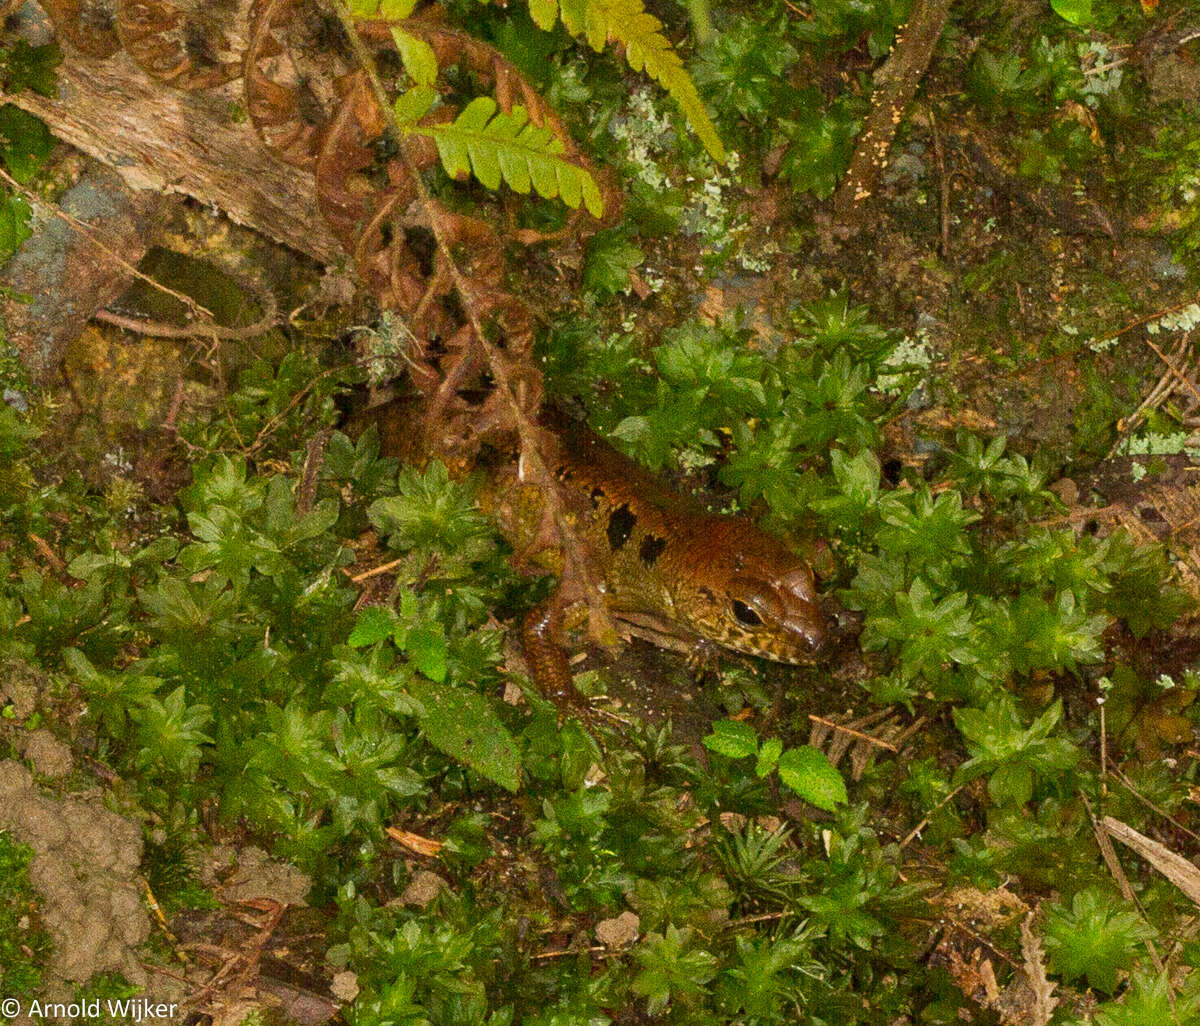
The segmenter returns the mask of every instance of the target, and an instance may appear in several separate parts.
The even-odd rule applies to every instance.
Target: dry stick
[[[1171,393],[1175,387],[1175,379],[1186,387],[1196,399],[1200,400],[1200,393],[1195,384],[1179,367],[1176,361],[1185,353],[1190,343],[1190,332],[1185,332],[1172,352],[1168,356],[1147,337],[1146,343],[1167,367],[1160,379],[1139,406],[1129,417],[1121,419],[1117,425],[1119,438],[1110,449],[1106,457],[1110,459],[1115,456],[1123,443],[1125,434],[1140,425],[1146,418],[1147,412],[1157,408]]]
[[[727,920],[727,926],[731,928],[737,928],[748,925],[753,925],[764,922],[769,922],[778,921],[790,915],[796,915],[796,911],[787,911],[785,912],[776,912],[764,913],[743,917],[736,919]]]
[[[1140,424],[1146,412],[1157,407],[1172,389],[1172,380],[1178,374],[1171,362],[1183,355],[1188,343],[1188,336],[1184,335],[1171,353],[1165,370],[1158,381],[1135,411],[1127,417],[1120,419],[1119,430],[1123,432]]]
[[[182,324],[127,316],[105,309],[94,314],[93,319],[140,335],[168,339],[182,339],[201,338],[213,341],[241,341],[262,335],[283,323],[275,294],[270,287],[238,279],[237,284],[245,292],[253,295],[261,307],[262,313],[258,320],[248,325],[223,325],[212,323],[201,325]]]
[[[834,199],[835,218],[845,230],[862,227],[866,212],[865,201],[873,195],[880,174],[887,164],[892,140],[926,70],[949,13],[951,0],[916,0],[909,21],[899,34],[887,61],[876,74],[872,106],[848,169]]]
[[[258,968],[263,951],[289,906],[285,903],[271,902],[275,907],[267,913],[264,920],[249,922],[258,929],[257,935],[250,939],[248,951],[238,951],[200,990],[192,1000],[194,1004],[199,1004],[200,1000],[214,994],[218,984],[224,986],[226,978],[232,977],[230,988],[247,986]],[[249,920],[239,916],[244,923]],[[244,963],[239,967],[238,962]]]
[[[1107,776],[1108,772],[1107,749],[1106,704],[1102,701],[1099,706],[1100,732],[1100,772],[1101,798],[1107,797]]]
[[[1193,381],[1174,363],[1172,358],[1165,355],[1159,347],[1151,339],[1146,339],[1146,343],[1167,366],[1172,375],[1178,378],[1180,382],[1196,399],[1200,400],[1200,392]],[[1190,341],[1190,332],[1184,334],[1182,341],[1186,343]],[[1182,352],[1182,345],[1179,350]]]
[[[1102,826],[1111,837],[1122,842],[1185,895],[1195,905],[1200,908],[1200,870],[1182,855],[1134,829],[1122,821],[1110,816],[1104,816]]]
[[[239,341],[256,337],[265,333],[281,323],[274,297],[261,296],[268,311],[254,323],[244,326],[228,326],[216,324],[190,326],[130,317],[107,310],[102,310],[93,315],[93,319],[140,335],[166,339],[187,339],[199,337],[227,341]]]
[[[190,965],[190,960],[184,951],[180,948],[178,939],[170,929],[168,921],[146,877],[139,877],[143,889],[145,901],[153,913],[159,927],[167,939],[176,957],[185,965]]]
[[[65,562],[57,555],[49,544],[42,538],[39,535],[29,532],[27,536],[51,566],[54,571],[58,573],[64,572],[66,568]]]
[[[850,722],[856,728],[874,727],[894,715],[894,710],[890,707],[883,707]],[[839,725],[836,721],[832,721],[810,716],[817,723],[830,726]],[[819,734],[814,730],[810,736],[818,737],[822,740],[827,736],[824,732]],[[821,742],[813,739],[810,743],[816,745]]]
[[[385,573],[391,570],[405,562],[405,558],[400,558],[380,565],[373,568],[350,577],[350,582],[356,584],[366,580]]]
[[[941,255],[944,259],[950,255],[950,190],[945,165],[944,152],[933,108],[930,104],[927,108],[927,114],[931,131],[935,157],[938,170],[941,243]]]
[[[213,320],[213,313],[191,297],[167,287],[139,270],[106,245],[83,223],[60,207],[47,201],[15,180],[4,169],[0,167],[0,179],[17,192],[28,202],[50,212],[94,245],[119,266],[132,276],[158,291],[170,296],[183,303],[194,316]],[[0,103],[5,102],[6,96],[0,91]]]
[[[868,743],[894,752],[899,751],[895,745],[821,716],[809,713],[809,719],[833,729],[834,731],[850,735]]]
[[[1169,32],[1164,28],[1143,38],[1131,51],[1129,59],[1143,64],[1150,58],[1166,55],[1181,48],[1189,42],[1200,37],[1200,26],[1189,26]]]
[[[607,957],[622,953],[618,951],[613,951],[603,946],[591,946],[581,949],[570,948],[559,950],[534,953],[529,956],[531,961],[537,961],[554,959],[577,955],[583,952],[603,955]]]
[[[967,786],[963,783],[949,793],[931,809],[921,821],[900,842],[901,849],[907,846],[929,823],[934,815]]]
[[[1089,346],[1100,347],[1112,342],[1140,326],[1196,304],[1200,301],[1200,291],[1193,297],[1138,318],[1116,331],[1089,342]],[[1043,366],[1077,358],[1079,350],[1071,350],[1033,361],[1025,367],[1031,372]]]
[[[1116,339],[1142,325],[1180,311],[1200,300],[1200,292],[1193,297],[1136,319],[1118,330],[1098,340],[1095,344],[1099,345]],[[1057,359],[1062,357],[1052,357],[1051,359]]]
[[[389,131],[398,148],[398,157],[413,183],[421,211],[450,273],[471,327],[487,358],[489,369],[498,389],[509,405],[520,442],[522,461],[528,464],[531,476],[541,488],[561,539],[570,539],[573,534],[562,509],[555,480],[546,467],[539,449],[535,430],[518,401],[503,363],[487,340],[469,283],[455,260],[439,220],[432,212],[432,199],[424,181],[407,156],[402,144],[405,134],[386,95],[373,57],[362,41],[345,0],[335,0],[334,7],[357,59],[367,77]],[[615,634],[615,630],[599,596],[599,585],[586,562],[579,557],[578,547],[563,543],[564,560],[583,584],[593,627],[598,626],[605,634]]]

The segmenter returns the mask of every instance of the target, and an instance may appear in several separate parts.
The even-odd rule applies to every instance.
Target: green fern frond
[[[563,158],[564,144],[550,129],[530,122],[525,108],[516,104],[510,113],[499,111],[496,101],[489,97],[477,97],[469,103],[451,124],[413,126],[410,131],[433,137],[446,172],[457,179],[472,174],[488,189],[498,189],[502,181],[518,193],[527,194],[532,189],[545,198],[559,198],[574,210],[582,203],[595,218],[603,215],[603,203],[599,187],[587,170]]]
[[[591,47],[599,53],[609,41],[623,46],[626,61],[634,71],[643,71],[660,83],[675,100],[710,155],[719,163],[725,160],[725,149],[691,78],[678,54],[661,31],[662,23],[646,11],[641,0],[529,0],[529,10],[536,25],[545,30],[551,29],[559,16],[571,34],[584,36]]]

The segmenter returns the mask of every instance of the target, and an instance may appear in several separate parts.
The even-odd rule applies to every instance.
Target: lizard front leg
[[[590,708],[585,698],[574,686],[569,662],[562,644],[564,626],[565,610],[561,595],[557,592],[548,599],[531,610],[522,622],[521,637],[523,651],[535,684],[544,696],[552,701],[561,710],[568,706],[577,712],[589,712]]]

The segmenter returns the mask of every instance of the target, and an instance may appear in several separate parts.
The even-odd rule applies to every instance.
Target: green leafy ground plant
[[[961,843],[949,864],[960,880],[1037,879],[1087,837],[1074,793],[1094,780],[1075,720],[1016,692],[1048,674],[1062,689],[1107,651],[1106,630],[1134,611],[1113,601],[1129,581],[1160,582],[1137,600],[1138,630],[1156,630],[1180,608],[1156,563],[1124,540],[1077,538],[1034,523],[1056,504],[1036,463],[965,434],[944,455],[941,480],[890,482],[876,454],[879,420],[898,398],[875,387],[882,375],[915,383],[917,373],[890,360],[897,341],[840,295],[796,313],[800,342],[767,356],[731,327],[683,326],[643,360],[633,347],[598,342],[571,361],[551,338],[551,368],[560,386],[603,365],[632,376],[606,421],[615,438],[649,463],[684,462],[725,482],[725,498],[769,511],[771,523],[796,528],[815,522],[838,546],[843,601],[862,610],[873,670],[867,692],[941,716],[938,750],[914,761],[884,760],[849,787],[820,754],[785,734],[769,741],[750,723],[718,722],[705,766],[664,727],[596,738],[535,697],[525,708],[504,705],[501,636],[488,619],[520,593],[492,524],[439,463],[420,471],[380,458],[374,431],[353,441],[334,431],[315,493],[301,506],[302,438],[332,415],[337,381],[294,352],[277,367],[251,365],[224,416],[182,428],[195,445],[209,447],[178,503],[130,534],[120,513],[61,484],[47,491],[13,475],[5,524],[52,533],[73,522],[63,554],[76,588],[31,568],[28,537],[4,551],[3,645],[48,667],[82,695],[103,758],[138,782],[138,800],[174,833],[197,831],[195,810],[211,802],[228,824],[243,822],[340,893],[335,961],[358,972],[362,992],[351,1015],[361,1022],[599,1021],[619,1007],[716,1020],[871,1022],[917,1009],[940,987],[932,971],[914,964],[907,936],[927,914],[928,881],[913,879],[889,823],[929,817]],[[1149,934],[1112,905],[1047,910],[1046,945],[1062,982],[1104,987],[1145,971],[1146,958],[1120,941]],[[384,907],[375,890],[402,869],[384,847],[384,825],[440,820],[450,889],[426,908]],[[538,954],[513,924],[597,923],[625,912],[638,916],[638,935],[610,964],[586,969]],[[352,542],[371,528],[397,579],[392,593],[358,611],[347,578]],[[773,774],[832,816],[787,830],[757,822],[779,808]],[[980,779],[986,826],[973,833],[970,807],[953,802]],[[7,435],[17,463],[29,463],[28,430],[16,420]],[[500,858],[510,876],[504,889],[476,883]],[[497,837],[498,814],[526,825],[513,836]],[[1091,957],[1084,937],[1117,937]],[[220,450],[257,439],[254,457]],[[1111,1007],[1119,1017],[1143,998],[1128,996]],[[779,488],[765,470],[782,453]]]
[[[713,723],[713,733],[704,739],[705,746],[711,751],[732,759],[751,757],[756,759],[755,773],[762,778],[777,770],[781,781],[805,800],[828,812],[833,812],[837,805],[847,803],[845,782],[822,753],[810,745],[787,749],[779,739],[773,738],[760,743],[754,727],[741,721],[721,720]]]
[[[29,865],[33,852],[27,847],[20,844],[7,832],[0,832],[0,985],[5,995],[20,1000],[36,996],[46,962],[52,947],[50,939],[37,922],[39,904],[29,880]]]
[[[502,629],[545,593],[508,570],[505,546],[464,485],[435,463],[418,470],[381,457],[377,436],[332,433],[316,480],[304,479],[308,441],[337,422],[337,394],[354,380],[296,351],[248,367],[218,414],[181,422],[194,479],[175,504],[128,507],[55,470],[23,414],[0,404],[0,652],[44,669],[95,763],[127,784],[122,798],[177,847],[204,836],[212,814],[229,837],[266,844],[315,875],[314,908],[335,909],[329,961],[355,972],[361,991],[345,1019],[380,1024],[679,1022],[953,1023],[994,1019],[957,969],[988,965],[1005,988],[1024,959],[1014,925],[965,920],[971,890],[1011,893],[1044,953],[1061,1023],[1146,1024],[1195,1019],[1193,906],[1151,873],[1126,864],[1140,907],[1118,899],[1096,850],[1087,804],[1179,845],[1195,771],[1138,753],[1162,695],[1196,690],[1185,665],[1168,689],[1156,675],[1185,600],[1162,548],[1138,548],[1127,535],[1075,536],[1049,483],[1060,467],[1020,438],[926,429],[922,403],[956,386],[939,378],[958,352],[917,360],[918,339],[900,339],[844,293],[821,295],[838,273],[809,258],[754,271],[801,279],[806,300],[763,326],[734,312],[710,324],[694,315],[696,286],[729,267],[736,216],[718,208],[741,190],[766,204],[776,183],[823,197],[837,186],[878,67],[911,5],[837,0],[713,12],[713,33],[694,55],[695,90],[672,43],[685,35],[669,9],[632,3],[530,4],[527,13],[461,4],[452,11],[509,55],[564,115],[576,140],[626,162],[630,217],[589,240],[581,308],[543,341],[553,391],[588,406],[593,425],[645,465],[695,490],[714,508],[743,510],[793,541],[820,534],[823,587],[860,619],[862,631],[815,669],[725,671],[730,687],[706,692],[728,708],[784,678],[797,722],[718,721],[705,758],[669,725],[589,731],[527,691],[505,657]],[[1029,182],[1085,190],[1142,97],[1118,20],[1150,17],[1130,5],[956,8],[921,100],[946,128],[947,105],[977,103]],[[431,128],[437,62],[410,24],[413,3],[356,3],[356,14],[391,19],[404,78],[394,112],[402,133],[431,136],[446,174],[595,210],[595,184],[517,107],[504,114],[467,76],[452,83],[460,114]],[[882,705],[920,728],[897,754],[880,748],[848,782],[804,746],[808,710]],[[1179,116],[1131,171],[1188,253],[1192,123]],[[1011,248],[939,283],[981,304],[1008,290],[1026,255]],[[1106,428],[1131,406],[1090,363],[1089,447],[1107,451]],[[662,247],[686,229],[697,274],[673,295],[662,286]],[[46,140],[17,114],[5,115],[6,160],[30,170]],[[655,79],[685,112],[695,138],[683,142],[626,70]],[[369,545],[396,581],[360,604],[359,555]],[[1127,780],[1099,777],[1097,696],[1107,695],[1109,759],[1119,750]],[[400,855],[385,838],[390,825],[442,841],[439,858]],[[419,864],[447,885],[428,904],[400,899]],[[8,73],[44,83],[44,59],[14,46],[3,58]],[[746,152],[722,186],[706,179],[723,138]],[[1187,738],[1198,715],[1185,698],[1170,707],[1172,736]],[[812,253],[806,208],[798,207],[787,255]],[[535,203],[519,217],[553,231],[566,215]],[[819,807],[792,818],[779,778]],[[154,885],[182,896],[187,874],[160,873]],[[474,197],[432,174],[433,185],[469,207]],[[640,309],[599,307],[636,288]],[[895,460],[898,423],[918,433]],[[958,184],[956,141],[942,137]],[[822,55],[848,54],[834,75]],[[62,557],[51,566],[35,536]]]

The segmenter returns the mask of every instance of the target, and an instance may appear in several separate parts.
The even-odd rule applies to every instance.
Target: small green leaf
[[[416,6],[416,0],[379,0],[379,16],[389,21],[394,20],[398,21],[410,17]]]
[[[560,0],[560,8],[563,24],[572,35],[580,35],[584,30],[588,6],[588,0]]]
[[[1092,4],[1091,0],[1051,0],[1051,7],[1058,15],[1071,24],[1080,27],[1090,24],[1093,19]]]
[[[389,21],[400,21],[410,17],[416,5],[416,0],[348,0],[348,6],[351,13],[357,19],[381,19]]]
[[[630,272],[645,260],[644,252],[628,238],[620,228],[601,230],[589,240],[583,278],[585,287],[605,296],[627,291],[630,286]]]
[[[1054,778],[1075,766],[1080,754],[1078,748],[1067,738],[1050,736],[1062,715],[1061,699],[1050,705],[1028,728],[1024,728],[1013,697],[1004,693],[990,701],[985,709],[960,708],[953,711],[954,722],[966,740],[970,759],[959,767],[955,777],[956,783],[963,783],[990,772],[989,794],[995,803],[1021,805],[1031,800],[1036,777]]]
[[[526,108],[515,104],[509,112],[499,110],[497,102],[489,96],[478,96],[468,103],[453,123],[421,126],[412,129],[435,140],[446,173],[461,181],[471,173],[489,189],[498,189],[502,181],[518,192],[528,193],[532,187],[544,198],[560,198],[568,207],[577,208],[582,202],[595,218],[603,214],[602,197],[598,186],[586,167],[564,156],[565,144],[548,126],[531,123]]]
[[[895,615],[883,610],[868,616],[862,638],[863,648],[869,651],[882,648],[890,641],[900,644],[900,666],[907,680],[921,674],[935,682],[951,662],[969,666],[979,660],[979,653],[972,643],[972,628],[967,592],[954,592],[936,603],[928,583],[918,577],[907,592],[894,595]]]
[[[783,748],[782,740],[776,738],[772,738],[763,742],[759,751],[755,772],[758,777],[765,777],[775,768],[779,761]]]
[[[560,773],[564,788],[572,790],[583,787],[589,769],[602,761],[603,756],[596,742],[584,727],[576,720],[572,718],[562,725],[558,733],[558,743],[561,749],[560,764]]]
[[[758,735],[753,727],[741,721],[719,720],[713,723],[713,733],[704,738],[703,743],[710,750],[731,758],[739,758],[756,755],[758,751]]]
[[[445,680],[447,669],[447,650],[444,632],[440,625],[419,625],[409,631],[403,648],[416,667],[427,677],[440,683]]]
[[[806,745],[783,752],[779,760],[779,774],[782,781],[802,798],[817,807],[832,813],[838,804],[848,803],[847,790],[842,776],[823,753],[814,747]]]
[[[649,932],[635,951],[635,956],[641,968],[630,984],[633,992],[646,998],[646,1011],[652,1017],[658,1017],[674,1000],[682,1007],[707,993],[707,984],[717,973],[719,964],[715,956],[694,944],[695,932],[691,927],[680,928],[668,923],[665,935]]]
[[[1091,887],[1076,894],[1069,909],[1057,902],[1050,907],[1045,929],[1045,945],[1050,955],[1052,970],[1071,982],[1085,976],[1090,986],[1111,994],[1118,986],[1121,971],[1131,969],[1135,963],[1139,946],[1156,936],[1157,931],[1142,919],[1135,908],[1125,903],[1115,894],[1096,887]]]
[[[394,103],[394,111],[398,121],[404,126],[415,125],[428,111],[433,104],[437,96],[436,90],[432,86],[426,85],[416,85],[397,97]]]
[[[129,568],[131,564],[129,557],[122,553],[113,551],[103,553],[95,552],[86,552],[74,558],[67,566],[67,573],[78,580],[88,580],[98,573],[105,574],[117,570],[124,570]]]
[[[435,54],[430,44],[398,27],[392,27],[392,36],[405,68],[408,74],[418,86],[432,87],[438,75],[438,67]]]
[[[391,636],[398,622],[396,616],[390,609],[380,606],[369,606],[361,611],[357,622],[351,632],[347,642],[353,647],[364,647],[375,643]]]
[[[430,743],[443,752],[498,784],[513,792],[517,791],[520,781],[520,759],[517,745],[486,699],[472,691],[414,679],[408,685],[409,693],[424,707],[420,717],[421,727]]]
[[[544,31],[553,29],[558,17],[558,5],[557,0],[529,0],[528,7],[531,18],[538,27]]]
[[[642,0],[589,0],[570,4],[564,0],[561,13],[564,24],[572,34],[583,34],[593,50],[599,52],[612,43],[623,48],[626,62],[635,71],[643,71],[662,86],[674,99],[712,159],[723,164],[726,154],[723,144],[704,106],[694,82],[684,67],[682,60],[662,31],[662,22],[646,11]]]
[[[501,164],[499,155],[495,148],[485,145],[472,145],[468,142],[468,152],[470,156],[472,169],[475,175],[484,186],[491,190],[498,190],[503,180]]]
[[[1128,989],[1119,1002],[1106,1002],[1097,1008],[1094,1019],[1095,1026],[1158,1026],[1177,1023],[1190,1025],[1197,1022],[1200,1017],[1200,998],[1190,975],[1182,987],[1176,987],[1169,979],[1170,969],[1154,975],[1143,970],[1133,973]]]

